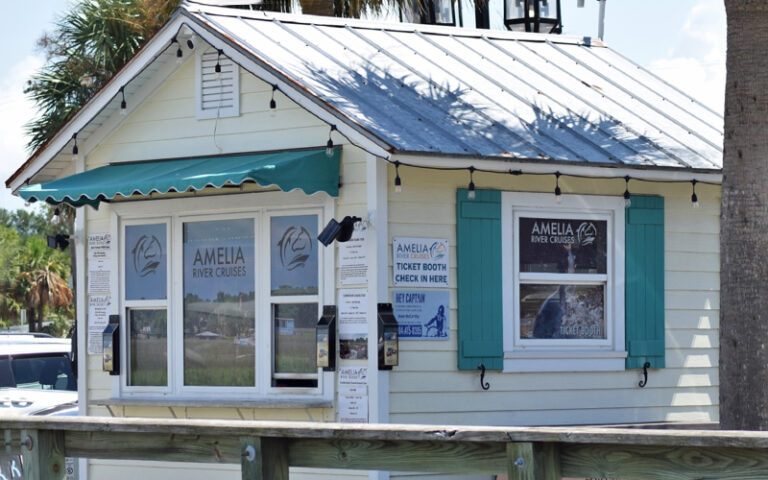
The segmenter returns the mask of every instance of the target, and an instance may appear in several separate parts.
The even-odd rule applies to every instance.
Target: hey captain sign
[[[413,287],[447,287],[449,279],[449,251],[447,239],[399,237],[394,237],[393,242],[393,267],[394,285],[400,287],[404,286]]]

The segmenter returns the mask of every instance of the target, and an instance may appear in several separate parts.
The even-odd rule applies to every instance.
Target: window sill
[[[601,371],[625,371],[625,360],[628,352],[604,351],[564,351],[525,351],[505,352],[504,359],[504,372],[556,372]]]
[[[333,406],[333,401],[321,398],[307,398],[292,396],[287,397],[239,400],[233,400],[168,397],[152,398],[140,397],[115,398],[95,400],[90,403],[95,405],[109,407],[113,406],[126,407],[177,407],[200,408],[272,408],[276,409],[311,408],[329,408]]]

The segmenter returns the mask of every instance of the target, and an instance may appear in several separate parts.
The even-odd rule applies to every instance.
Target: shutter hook
[[[644,379],[640,381],[638,385],[642,388],[646,386],[647,385],[648,373],[648,369],[651,365],[650,362],[645,362],[643,366],[643,373]]]
[[[486,368],[483,363],[479,363],[477,368],[481,371],[480,380],[481,388],[484,390],[489,390],[490,386],[488,382],[484,382],[484,378],[486,370]]]

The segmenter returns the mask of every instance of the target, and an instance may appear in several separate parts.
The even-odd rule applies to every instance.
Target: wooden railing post
[[[242,480],[289,480],[287,443],[284,439],[261,437],[241,437],[240,442],[242,454],[241,467]]]
[[[32,430],[21,430],[21,451],[23,458],[24,480],[61,480],[65,478],[65,459],[63,454],[64,438],[64,433],[60,431]]]
[[[537,443],[525,442],[523,443],[507,443],[507,453],[508,475],[509,480],[562,480],[558,445],[554,443]]]

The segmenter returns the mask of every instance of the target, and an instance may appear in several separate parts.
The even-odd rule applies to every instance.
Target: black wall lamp
[[[57,248],[61,250],[66,249],[69,245],[69,236],[64,234],[59,234],[55,235],[47,235],[47,246],[50,248]]]
[[[349,241],[354,230],[355,223],[360,222],[362,218],[354,216],[345,216],[340,223],[333,219],[331,219],[326,226],[318,236],[317,239],[326,247],[334,241],[343,242]]]

